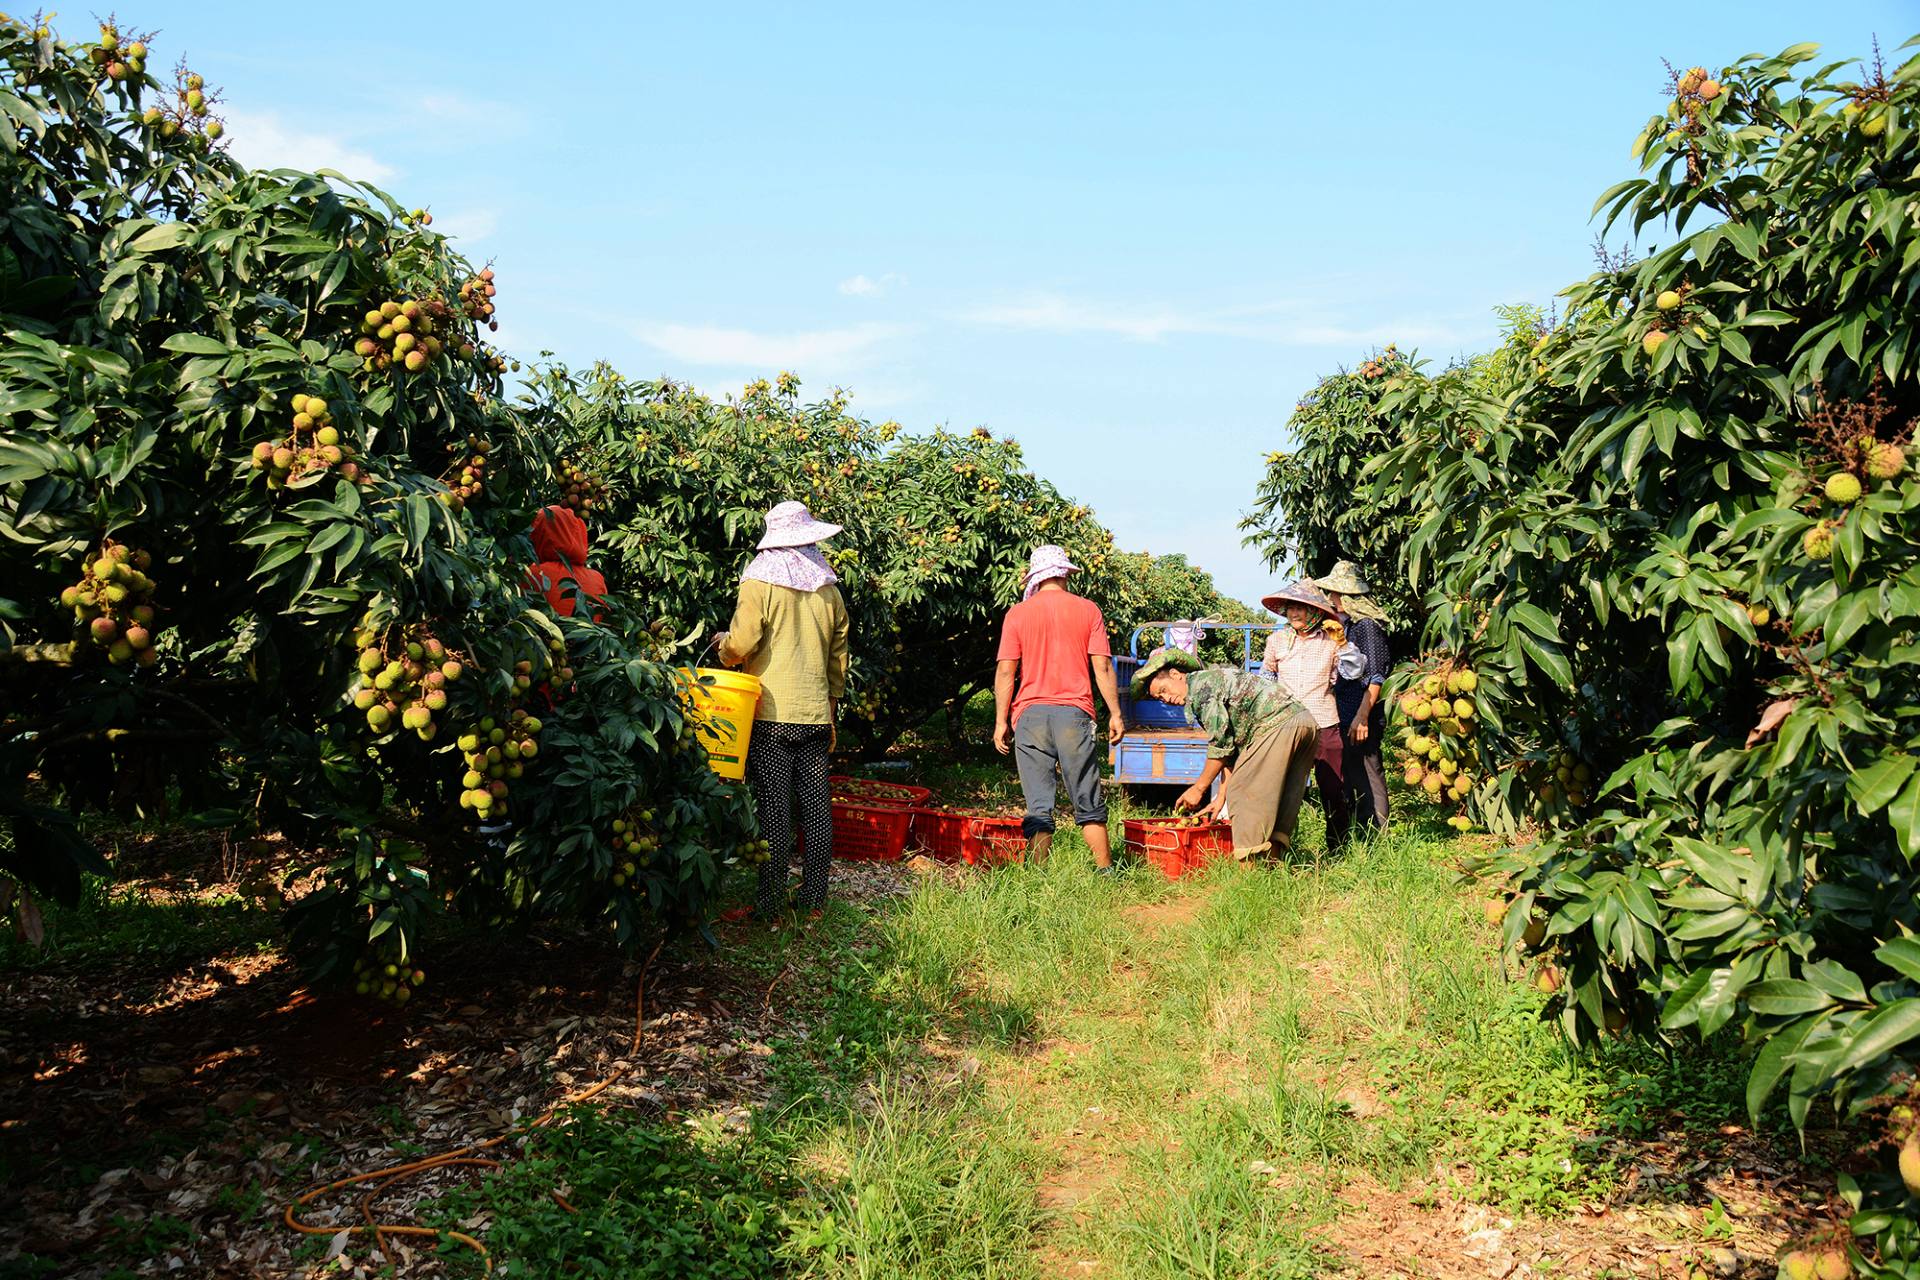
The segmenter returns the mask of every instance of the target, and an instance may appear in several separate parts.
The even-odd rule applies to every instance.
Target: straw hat
[[[1326,576],[1312,580],[1314,585],[1325,591],[1338,593],[1343,596],[1365,596],[1371,594],[1371,587],[1354,562],[1347,560],[1340,560],[1335,563]]]
[[[1203,669],[1203,664],[1193,655],[1178,647],[1162,647],[1151,653],[1134,674],[1129,685],[1130,696],[1136,700],[1148,697],[1148,685],[1153,677],[1164,670],[1171,669],[1192,673]]]
[[[1283,614],[1286,603],[1301,603],[1320,612],[1330,619],[1338,615],[1332,603],[1317,585],[1310,580],[1302,579],[1282,587],[1279,591],[1262,598],[1261,605],[1274,614]]]
[[[779,504],[770,510],[766,518],[766,533],[757,545],[758,549],[793,548],[814,545],[842,532],[842,526],[817,520],[802,502],[788,501]]]

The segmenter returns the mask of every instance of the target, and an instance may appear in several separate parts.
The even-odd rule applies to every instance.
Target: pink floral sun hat
[[[816,519],[805,505],[798,501],[787,501],[772,507],[766,518],[766,532],[757,545],[758,550],[812,546],[842,532],[843,527]]]
[[[1043,582],[1056,578],[1064,578],[1077,571],[1078,567],[1073,564],[1064,548],[1051,544],[1045,544],[1036,548],[1031,556],[1028,570],[1023,580],[1023,598],[1029,598]]]

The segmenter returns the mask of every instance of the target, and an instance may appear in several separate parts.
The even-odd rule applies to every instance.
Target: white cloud
[[[861,273],[839,283],[837,292],[849,296],[878,296],[893,287],[905,283],[904,278],[897,273],[889,272],[875,278]]]
[[[1153,344],[1175,335],[1223,336],[1288,345],[1351,346],[1390,342],[1450,344],[1478,336],[1455,326],[1430,319],[1348,326],[1301,314],[1310,311],[1304,303],[1280,302],[1223,310],[1194,312],[1169,307],[1087,302],[1050,294],[1032,294],[1021,301],[972,309],[959,316],[963,321],[988,327],[1066,334],[1090,333],[1114,335]]]
[[[641,341],[679,361],[691,364],[748,367],[759,369],[789,369],[801,372],[822,363],[845,363],[864,355],[877,345],[907,331],[899,326],[873,323],[833,329],[768,334],[744,329],[676,324],[643,324],[633,327],[633,334]]]
[[[493,210],[484,208],[465,210],[458,210],[448,213],[434,212],[433,230],[457,241],[464,246],[492,236],[498,228],[498,216]]]
[[[459,93],[431,93],[421,97],[412,104],[417,111],[439,121],[494,135],[522,132],[526,126],[526,117],[516,108],[502,101],[470,98]]]
[[[333,169],[356,181],[383,183],[398,171],[366,152],[353,147],[337,135],[306,131],[288,126],[274,113],[229,112],[225,119],[230,152],[245,165],[258,169],[289,168],[307,171]]]

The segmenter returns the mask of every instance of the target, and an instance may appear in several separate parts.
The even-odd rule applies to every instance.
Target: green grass
[[[103,878],[88,876],[80,900],[73,907],[43,904],[44,942],[38,949],[16,939],[10,930],[0,935],[0,974],[52,968],[82,968],[121,960],[135,960],[154,966],[176,965],[245,948],[276,946],[280,930],[276,912],[242,897],[156,899],[133,887],[116,887]]]
[[[496,1277],[542,1277],[565,1274],[624,1277],[630,1280],[757,1280],[772,1273],[787,1235],[782,1214],[792,1194],[782,1150],[752,1139],[710,1147],[685,1134],[584,1107],[529,1138],[527,1151],[491,1176],[440,1198],[426,1222],[454,1230],[478,1217],[487,1222],[486,1242],[497,1258]],[[480,1274],[480,1260],[463,1245],[449,1240],[442,1249],[458,1275]]]
[[[1094,1262],[1103,1274],[1158,1280],[1309,1276],[1338,1267],[1342,1188],[1354,1183],[1404,1189],[1440,1168],[1472,1171],[1453,1191],[1509,1211],[1554,1216],[1609,1192],[1619,1179],[1604,1139],[1673,1127],[1706,1129],[1738,1115],[1742,1064],[1714,1051],[1672,1058],[1632,1045],[1576,1056],[1540,1016],[1540,996],[1506,974],[1476,900],[1459,888],[1451,844],[1416,826],[1336,858],[1246,869],[1224,864],[1176,884],[1141,866],[1110,878],[1095,875],[1075,832],[1062,832],[1048,864],[1007,866],[951,884],[935,877],[874,915],[837,903],[818,926],[756,932],[733,961],[759,973],[788,972],[809,1031],[775,1045],[776,1096],[746,1141],[709,1157],[739,1161],[780,1204],[778,1266],[790,1275],[845,1279],[1057,1275],[1062,1259]],[[489,1197],[501,1244],[558,1267],[540,1226],[562,1227],[536,1195]],[[605,1229],[645,1252],[647,1225],[631,1214]],[[558,1150],[540,1178],[579,1177]]]

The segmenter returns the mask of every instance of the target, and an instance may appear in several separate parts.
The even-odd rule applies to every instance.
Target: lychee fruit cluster
[[[203,77],[196,73],[184,73],[178,78],[173,101],[166,105],[148,105],[137,118],[138,122],[150,130],[164,143],[182,139],[203,149],[224,136],[224,122],[210,113],[217,98],[206,87]],[[136,72],[130,57],[120,63],[129,75]],[[134,48],[144,49],[144,42],[135,41],[124,47],[129,56]],[[106,71],[111,80],[114,63],[108,62]]]
[[[560,464],[559,471],[561,482],[561,504],[582,515],[605,505],[609,495],[609,488],[603,479],[576,463],[571,461]]]
[[[498,323],[495,317],[496,306],[493,300],[497,292],[494,270],[489,267],[479,272],[477,276],[463,283],[459,288],[458,295],[467,317],[477,322],[485,322],[491,331],[498,331]]]
[[[358,957],[353,968],[355,994],[363,996],[370,996],[398,1007],[407,1004],[415,990],[426,981],[425,969],[409,966],[395,954],[386,959],[369,956]]]
[[[1688,324],[1689,312],[1686,307],[1693,288],[1689,283],[1682,281],[1677,286],[1661,290],[1655,297],[1655,307],[1659,315],[1655,322],[1644,334],[1641,343],[1643,352],[1649,357],[1655,356],[1671,335]],[[1691,327],[1697,337],[1705,340],[1708,336],[1708,330],[1696,320]]]
[[[1385,376],[1392,371],[1398,357],[1396,344],[1389,344],[1384,350],[1381,356],[1368,359],[1360,365],[1358,371],[1364,379],[1371,380]]]
[[[334,423],[328,402],[319,395],[302,393],[292,396],[290,433],[281,440],[259,442],[250,455],[254,469],[265,472],[268,489],[302,488],[322,480],[330,471],[351,482],[365,484],[371,479],[356,460],[354,447],[345,441]]]
[[[1479,763],[1473,739],[1477,728],[1477,708],[1470,695],[1478,688],[1478,675],[1469,668],[1445,666],[1421,677],[1397,702],[1397,711],[1410,725],[1402,731],[1402,744],[1409,756],[1402,779],[1430,802],[1438,803],[1444,798],[1458,804],[1470,796],[1475,779],[1472,771]]]
[[[507,816],[510,782],[521,777],[527,764],[539,754],[538,736],[543,723],[523,708],[514,708],[503,720],[487,715],[457,740],[466,766],[459,805],[483,820]]]
[[[151,601],[155,583],[146,575],[152,564],[151,555],[107,539],[96,556],[88,562],[82,580],[61,590],[60,604],[72,609],[85,640],[105,652],[109,662],[117,665],[133,662],[141,666],[152,666],[159,657],[153,646],[159,630]]]
[[[456,513],[462,511],[467,503],[480,496],[484,490],[484,482],[491,442],[470,434],[464,445],[455,442],[447,447],[458,456],[441,478],[447,488],[438,495],[441,502]]]
[[[1589,803],[1593,777],[1592,765],[1581,759],[1571,750],[1563,747],[1559,752],[1550,752],[1534,768],[1536,797],[1550,809],[1562,803],[1574,809],[1583,808]]]
[[[397,367],[409,372],[419,372],[443,353],[442,333],[447,332],[452,313],[445,303],[430,299],[385,300],[365,313],[355,351],[363,360],[363,370],[378,372]]]
[[[1842,107],[1842,117],[1845,122],[1867,139],[1876,139],[1885,133],[1893,108],[1891,104],[1868,97],[1856,97]]]
[[[1702,117],[1707,114],[1709,105],[1723,95],[1724,87],[1703,68],[1697,66],[1674,74],[1673,83],[1674,101],[1668,106],[1667,117],[1675,123],[1666,136],[1669,143],[1680,144],[1689,136],[1703,132],[1705,127]]]
[[[124,37],[112,23],[101,23],[99,42],[88,50],[89,61],[104,79],[117,83],[123,82],[144,72],[147,52],[146,37]]]
[[[617,859],[610,877],[611,884],[617,888],[626,886],[635,876],[638,868],[650,865],[653,852],[660,847],[659,837],[650,830],[656,816],[652,809],[637,807],[612,821],[608,841]]]
[[[435,715],[446,710],[449,699],[447,686],[461,679],[465,665],[423,626],[412,626],[391,643],[369,630],[358,631],[351,639],[359,647],[358,668],[361,675],[351,691],[354,706],[365,713],[368,729],[380,738],[408,729],[423,741],[432,741],[438,732]]]
[[[1847,468],[1830,473],[1821,484],[1820,492],[1825,501],[1837,507],[1846,508],[1857,502],[1867,493],[1870,483],[1896,480],[1907,468],[1907,452],[1900,442],[1880,440],[1871,435],[1862,435],[1844,446],[1842,453]],[[1801,547],[1804,555],[1809,561],[1824,561],[1831,555],[1836,532],[1843,522],[1839,519],[1819,519],[1803,536]]]

